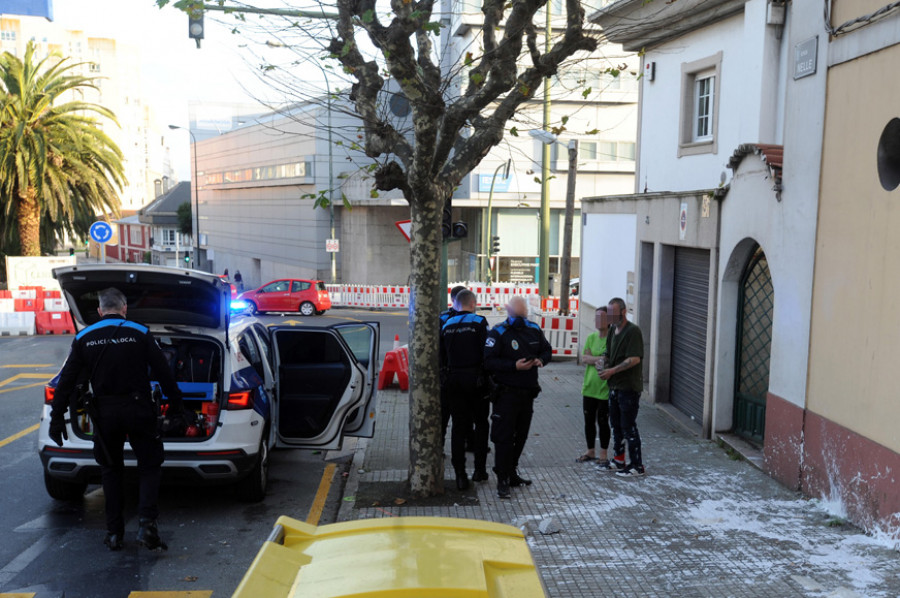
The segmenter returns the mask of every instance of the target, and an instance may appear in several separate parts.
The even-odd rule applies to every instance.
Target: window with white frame
[[[129,241],[131,246],[139,247],[142,246],[143,238],[142,231],[142,227],[136,226],[128,226],[129,232]]]
[[[176,241],[176,233],[175,229],[165,228],[160,230],[161,234],[160,237],[162,245],[175,245]]]
[[[682,64],[682,91],[680,130],[678,152],[678,157],[706,153],[717,153],[717,128],[720,99],[722,51],[712,56],[691,62]]]
[[[713,70],[695,75],[694,82],[693,125],[692,141],[707,141],[712,139],[713,131],[713,112],[715,101],[715,74]]]

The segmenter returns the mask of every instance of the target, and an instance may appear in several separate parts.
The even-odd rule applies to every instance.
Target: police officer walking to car
[[[137,459],[140,485],[138,543],[151,550],[167,549],[157,530],[158,507],[157,503],[164,452],[158,428],[157,407],[151,395],[149,370],[160,384],[168,400],[168,418],[175,419],[183,414],[182,395],[162,352],[146,326],[126,320],[127,305],[125,295],[117,289],[111,288],[99,292],[99,320],[77,334],[66,362],[60,374],[51,410],[49,437],[61,447],[68,438],[65,419],[79,382],[87,380],[90,384],[88,412],[94,424],[94,456],[100,466],[106,505],[107,532],[104,543],[112,551],[122,550],[124,531],[124,445],[126,437]]]
[[[472,481],[484,481],[488,479],[486,464],[489,422],[488,383],[483,366],[483,352],[488,330],[487,319],[475,313],[477,302],[475,294],[469,290],[461,290],[456,298],[458,312],[444,323],[441,333],[441,350],[446,367],[445,391],[452,415],[451,448],[451,461],[456,473],[456,482],[458,490],[465,490],[470,486],[466,470],[466,443],[472,435],[475,468]]]
[[[530,485],[532,481],[519,476],[517,469],[529,432],[533,411],[533,401],[541,391],[538,381],[538,369],[549,363],[552,357],[552,349],[539,326],[527,320],[528,306],[524,296],[514,296],[507,307],[509,317],[490,331],[485,343],[484,354],[484,366],[492,375],[496,385],[491,420],[492,424],[490,435],[495,447],[495,472],[498,478],[497,496],[501,498],[510,498],[510,486]]]

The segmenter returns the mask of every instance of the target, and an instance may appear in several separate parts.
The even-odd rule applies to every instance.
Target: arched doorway
[[[774,304],[774,289],[765,253],[757,245],[740,278],[738,297],[733,427],[735,433],[755,443],[762,444],[765,431],[766,394],[768,393]]]

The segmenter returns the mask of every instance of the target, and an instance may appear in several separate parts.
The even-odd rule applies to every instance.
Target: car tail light
[[[238,410],[247,409],[252,407],[251,396],[251,391],[242,391],[228,394],[227,409],[230,410]]]
[[[46,405],[52,404],[55,394],[55,387],[45,386],[44,389],[44,401]]]

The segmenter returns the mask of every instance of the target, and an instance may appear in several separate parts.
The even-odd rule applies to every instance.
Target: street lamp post
[[[550,225],[550,209],[549,196],[551,149],[550,144],[545,144],[542,148],[542,163],[539,250],[538,266],[539,270],[539,294],[543,297],[549,296],[549,247]],[[549,76],[544,79],[543,122],[542,130],[550,135],[551,105],[551,80]],[[551,3],[547,2],[544,8],[546,12],[545,37],[545,55],[551,51],[551,40],[552,30]]]
[[[502,167],[504,170],[504,179],[508,179],[511,164],[511,160],[507,160],[507,162],[499,165],[495,170],[492,178],[489,192],[487,210],[483,236],[483,252],[485,258],[482,270],[485,282],[490,286],[492,274],[490,264],[492,236],[492,201],[495,183],[498,173]]]
[[[194,193],[194,202],[195,206],[194,213],[194,218],[196,221],[196,233],[194,237],[194,250],[193,265],[194,269],[198,269],[200,251],[199,246],[199,239],[200,235],[199,224],[199,173],[197,169],[197,141],[192,129],[170,124],[168,127],[172,130],[184,130],[188,132],[192,141],[193,165],[193,178],[192,185]]]

